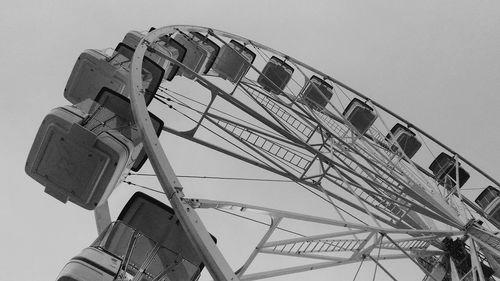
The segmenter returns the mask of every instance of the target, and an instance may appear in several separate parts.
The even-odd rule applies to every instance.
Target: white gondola
[[[204,266],[171,208],[153,198],[142,193],[135,193],[119,215],[118,220],[110,225],[91,246],[83,250],[81,254],[73,258],[63,269],[56,281],[76,281],[141,280],[176,280],[193,281],[198,279]]]
[[[378,261],[407,256],[413,261],[426,260],[424,280],[453,280],[486,279],[500,268],[498,233],[482,227],[475,218],[487,219],[500,229],[500,193],[497,182],[461,156],[440,154],[426,172],[422,167],[423,161],[434,158],[432,150],[451,151],[446,146],[419,129],[422,143],[429,142],[429,154],[406,161],[417,153],[421,146],[410,129],[396,124],[384,140],[387,124],[408,123],[396,114],[315,68],[266,46],[233,34],[208,28],[189,26],[169,26],[149,34],[129,32],[111,55],[94,50],[86,50],[76,63],[65,90],[65,97],[75,105],[54,109],[43,121],[27,160],[26,173],[45,186],[45,192],[62,201],[71,201],[87,209],[95,209],[99,238],[64,267],[57,280],[66,281],[149,280],[154,281],[197,280],[206,261],[214,280],[263,279],[328,267],[359,262],[369,257],[391,277],[396,278]],[[295,182],[307,189],[312,197],[283,196],[288,205],[308,206],[294,213],[278,209],[273,200],[263,202],[261,207],[240,202],[186,198],[162,146],[168,145],[155,137],[163,130]],[[210,240],[204,225],[197,214],[202,209],[228,210],[237,212],[252,211],[266,216],[270,222],[267,232],[250,247],[250,258],[235,273],[232,260],[218,250]],[[114,222],[104,229],[111,220],[106,200],[117,184],[127,176],[129,170],[137,171],[148,156],[152,158],[153,169],[175,211],[142,193],[135,194]],[[144,95],[147,105],[153,98],[163,80],[171,81],[177,73],[191,79],[200,75],[215,76],[202,81],[180,79],[160,89],[164,94],[149,108],[168,110],[161,113],[174,116],[165,128],[136,97]],[[484,182],[482,186],[491,185],[474,203],[445,190],[463,186],[470,176],[464,168],[471,170],[471,183]],[[291,265],[269,262],[263,272],[255,269],[263,260],[253,260],[262,253],[288,255]],[[209,94],[211,99],[200,101],[192,90],[194,85]],[[337,208],[337,203],[346,215],[332,216],[324,202]],[[294,70],[301,74],[303,84],[289,85]],[[177,125],[195,121],[195,127],[190,131],[177,130]],[[129,95],[134,98],[132,117]],[[450,270],[449,264],[457,265],[457,272]],[[142,142],[147,146],[149,156],[144,153]],[[326,260],[311,263],[307,258]],[[256,55],[252,50],[262,59],[253,65]],[[173,39],[174,35],[183,42],[184,46]],[[219,46],[208,38],[217,38]],[[138,46],[144,35],[148,39]],[[330,103],[334,92],[337,100]]]
[[[90,247],[85,249],[78,255],[71,259],[63,268],[56,280],[59,281],[111,281],[116,280],[122,263],[122,261],[111,254],[93,247]]]
[[[163,79],[170,81],[172,80],[174,76],[178,74],[179,66],[173,63],[166,59],[167,56],[178,61],[183,62],[186,53],[186,49],[180,43],[173,39],[169,37],[162,37],[156,45],[155,48],[148,48],[145,55],[148,58],[165,69],[165,71]],[[145,35],[137,31],[129,31],[121,42],[135,49],[144,36]]]
[[[183,63],[186,67],[195,73],[200,73],[204,71],[203,67],[209,57],[210,53],[206,49],[202,48],[198,42],[193,40],[191,36],[183,33],[178,33],[172,38],[178,42],[187,50],[184,58]],[[179,70],[179,74],[189,79],[194,79],[197,77],[188,71],[181,70]]]
[[[422,144],[416,137],[415,133],[398,122],[390,131],[390,134],[386,135],[386,140],[390,142],[390,149],[394,152],[398,152],[399,149],[398,146],[402,149],[402,151],[407,157],[411,159],[416,153],[420,148]],[[395,142],[398,144],[397,146]]]
[[[130,68],[130,64],[134,49],[122,43],[119,43],[112,56],[108,56],[101,52],[96,50],[87,50],[83,52],[77,60],[66,85],[64,92],[64,97],[72,103],[76,104],[89,98],[94,99],[102,88],[106,87],[125,96],[129,96],[126,87]],[[145,97],[147,105],[151,101],[159,86],[163,78],[165,70],[149,58],[145,57],[143,67],[143,85],[146,92]]]
[[[96,130],[96,128],[89,128],[89,120],[96,120],[100,127],[106,127],[102,124],[110,124],[103,116],[113,116],[113,113],[105,108],[101,108],[98,114],[90,115],[75,106],[66,106],[54,109],[44,119],[36,136],[28,157],[25,169],[27,174],[45,186],[45,192],[63,202],[70,201],[86,209],[91,210],[105,202],[117,184],[125,178],[138,153],[136,146],[132,141],[117,130],[109,129]],[[95,105],[95,101],[87,100],[79,107],[90,107]],[[124,122],[116,121],[115,125]]]
[[[237,83],[248,71],[256,56],[256,54],[235,40],[231,40],[227,45],[222,46],[222,47],[212,67],[212,68],[218,76],[229,81],[233,83]]]
[[[467,181],[470,177],[469,173],[458,163],[456,163],[455,159],[449,155],[443,152],[438,155],[434,161],[430,164],[429,168],[433,173],[437,182],[442,185],[448,189],[452,189],[456,186],[457,180],[457,171],[456,166],[458,165],[458,176],[459,188],[461,188]]]
[[[271,57],[266,65],[262,71],[262,74],[258,76],[257,82],[262,86],[264,90],[277,94],[280,94],[291,79],[294,69],[289,65],[282,60],[274,56]]]
[[[358,99],[354,97],[351,101],[346,108],[343,113],[345,117],[351,124],[361,135],[365,134],[368,129],[372,126],[375,121],[377,117],[372,108],[365,103]]]
[[[312,76],[301,92],[299,100],[303,102],[311,108],[320,111],[327,105],[333,94],[332,90],[333,87],[318,77],[316,76]]]
[[[205,75],[216,75],[216,73],[212,70],[211,70],[214,63],[219,53],[220,49],[220,47],[206,36],[198,32],[191,32],[193,42],[194,41],[195,42],[208,53],[208,56],[202,68],[202,73]]]
[[[122,43],[127,44],[125,45],[129,46],[134,49],[137,48],[138,45],[140,41],[144,36],[143,34],[137,31],[129,31],[124,37],[122,41]],[[154,50],[148,49],[145,54],[146,58],[147,57],[162,67],[165,63],[165,59],[164,55],[161,55],[155,52]]]
[[[85,50],[79,57],[76,62],[64,90],[64,97],[69,101],[74,104],[81,102],[88,98],[93,99],[104,86],[116,92],[123,93],[127,82],[127,78],[125,70],[120,68],[118,69],[108,62],[108,56],[97,50]]]
[[[482,208],[490,222],[498,228],[500,229],[500,190],[492,186],[488,186],[487,188],[483,190],[479,196],[474,201]]]
[[[139,171],[147,159],[147,155],[142,145],[142,137],[139,132],[137,127],[133,124],[135,123],[131,109],[131,105],[129,99],[109,89],[103,88],[94,100],[98,103],[89,108],[81,108],[86,112],[93,114],[102,107],[109,109],[112,114],[119,116],[119,118],[113,118],[113,116],[104,117],[100,111],[101,119],[107,120],[107,129],[112,128],[116,128],[123,135],[132,141],[137,146],[141,145],[141,150],[135,159],[131,170],[135,172]],[[163,128],[164,122],[154,114],[149,113],[150,118],[158,137],[161,133]],[[100,129],[98,128],[104,129],[102,126],[94,125],[95,126],[87,125],[95,131]],[[119,120],[123,120],[121,124],[115,123]]]

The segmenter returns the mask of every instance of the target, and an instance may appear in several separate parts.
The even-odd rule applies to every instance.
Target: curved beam
[[[235,281],[239,280],[213,241],[198,215],[192,208],[181,200],[183,196],[182,187],[173,170],[155,132],[147,110],[144,98],[144,90],[142,84],[142,75],[141,77],[143,59],[147,47],[161,36],[167,35],[175,31],[174,26],[169,26],[157,29],[147,34],[139,43],[133,55],[131,66],[130,79],[128,84],[130,95],[133,115],[136,123],[142,135],[144,146],[153,168],[163,189],[191,242],[205,264],[210,273],[215,280],[228,281]]]

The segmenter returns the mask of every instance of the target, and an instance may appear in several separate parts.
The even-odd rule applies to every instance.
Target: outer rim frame
[[[156,40],[160,37],[175,32],[175,27],[189,27],[187,26],[167,26],[155,30],[147,34],[139,43],[132,58],[130,76],[127,87],[129,87],[133,115],[136,122],[143,137],[144,146],[153,168],[164,191],[174,210],[194,247],[197,251],[212,276],[214,280],[235,281],[240,280],[234,273],[222,254],[216,246],[205,227],[196,213],[191,207],[182,200],[184,196],[182,192],[182,187],[175,174],[157,137],[147,110],[144,95],[145,91],[142,85],[142,79],[141,74],[143,58],[148,45]],[[205,28],[189,26],[190,30],[197,31],[203,31],[208,30]]]

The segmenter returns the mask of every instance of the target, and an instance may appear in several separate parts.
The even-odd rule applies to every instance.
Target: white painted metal
[[[259,252],[259,250],[267,241],[273,232],[278,226],[282,219],[283,218],[271,218],[271,225],[269,229],[266,233],[262,238],[258,245],[256,246],[255,250],[251,253],[249,257],[243,266],[237,271],[237,275],[240,277],[243,275],[248,268]]]
[[[153,128],[144,100],[144,92],[141,74],[143,58],[148,44],[156,40],[161,36],[173,31],[172,27],[165,27],[156,30],[150,33],[143,38],[137,47],[132,60],[130,78],[128,87],[130,87],[132,108],[135,120],[143,136],[143,140],[145,148],[157,176],[170,202],[190,239],[202,258],[207,268],[215,280],[226,281],[238,279],[218,249],[195,211],[181,200],[183,196],[182,191],[182,187],[175,174],[165,154]]]
[[[427,273],[430,279],[437,280],[414,259],[418,257],[433,256],[445,254],[441,251],[429,250],[425,247],[410,247],[406,249],[399,245],[410,242],[436,241],[443,237],[460,235],[464,232],[455,232],[428,230],[407,230],[389,229],[349,223],[341,221],[317,217],[296,213],[239,203],[197,199],[185,199],[193,208],[206,208],[223,209],[244,212],[253,212],[282,220],[287,219],[324,224],[349,229],[332,233],[283,240],[269,241],[262,244],[262,240],[268,240],[276,226],[272,224],[252,254],[251,260],[259,253],[302,258],[308,258],[316,260],[325,260],[335,262],[331,263],[310,264],[311,268],[297,267],[284,268],[277,270],[245,275],[241,275],[241,280],[252,280],[257,276],[264,278],[335,266],[339,263],[343,264],[362,261],[363,257],[368,257],[380,266],[378,260],[399,259],[410,259],[425,272]],[[389,249],[401,251],[403,254],[379,253],[374,257],[371,252]],[[342,257],[323,254],[338,252],[353,252],[351,256]],[[312,246],[320,244],[328,245],[324,250],[314,251],[314,248],[308,251]],[[407,234],[413,238],[392,239],[389,235],[400,235]],[[344,238],[355,234],[361,235],[368,234],[365,238],[355,239]],[[298,249],[292,250],[297,243],[301,245]],[[381,267],[388,275],[394,277],[386,269]],[[378,234],[378,238],[371,242]],[[383,238],[388,239],[385,243]],[[249,266],[247,261],[245,267]]]
[[[472,267],[473,275],[473,280],[476,280],[476,271],[479,278],[479,281],[485,281],[483,271],[479,261],[475,243],[474,240],[470,239],[469,242],[471,253],[470,251]]]
[[[337,220],[298,213],[251,205],[237,202],[221,201],[202,199],[187,199],[183,199],[194,208],[206,208],[225,209],[252,212],[272,216],[318,223],[355,229],[367,231],[371,231],[381,233],[396,234],[421,235],[425,234],[430,235],[451,236],[464,235],[465,231],[454,231],[432,230],[404,229],[399,229],[375,227],[367,225],[345,222]]]

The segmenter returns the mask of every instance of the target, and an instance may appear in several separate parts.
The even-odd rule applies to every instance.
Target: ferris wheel
[[[327,268],[354,267],[350,278],[357,281],[359,271],[371,264],[373,280],[409,280],[391,262],[404,259],[422,272],[416,280],[491,280],[500,275],[500,240],[497,234],[500,223],[500,184],[461,155],[402,117],[332,77],[292,57],[249,39],[210,28],[191,26],[168,26],[144,32],[130,31],[112,52],[86,50],[79,58],[65,88],[65,96],[84,117],[74,119],[79,125],[66,127],[67,137],[57,135],[58,147],[71,141],[89,147],[100,141],[103,131],[127,144],[128,156],[116,159],[109,172],[100,172],[102,183],[93,185],[92,191],[61,190],[47,174],[60,176],[64,168],[64,180],[74,181],[74,174],[67,167],[43,168],[62,162],[36,152],[59,149],[40,134],[36,139],[28,160],[27,173],[46,186],[46,192],[62,201],[70,200],[86,209],[95,210],[100,237],[92,249],[106,250],[118,228],[137,233],[127,212],[140,203],[130,203],[112,226],[106,201],[115,186],[123,181],[136,186],[147,174],[139,172],[147,157],[172,208],[167,214],[175,214],[186,238],[181,242],[190,245],[187,256],[196,256],[194,265],[203,264],[214,280],[260,280],[309,272],[313,274]],[[187,196],[192,194],[175,173],[165,152],[171,144],[164,139],[165,134],[225,156],[223,161],[249,169],[246,177],[237,179],[258,181],[252,189],[204,198]],[[215,228],[202,222],[203,212],[211,212],[211,216],[229,216],[244,223],[259,225],[260,230],[250,233],[253,239],[231,247],[240,247],[241,264],[235,266],[229,254],[216,247],[216,238],[206,230]],[[177,256],[156,275],[149,269],[157,261],[158,245],[150,243],[151,249],[133,271],[119,265],[108,280],[195,280],[203,267],[191,275],[173,277],[165,273],[186,260],[181,249],[176,250]],[[123,251],[113,255],[123,262],[131,255],[134,234],[130,234]],[[85,167],[97,167],[105,160],[85,151],[70,156],[95,160]],[[463,191],[468,186],[484,189],[478,198],[468,198]],[[219,160],[199,159],[193,154],[186,155],[186,159],[224,166]],[[78,190],[85,189],[91,173],[83,175],[79,172]],[[54,112],[42,125],[48,127],[63,114]],[[74,267],[67,267],[63,272],[70,275]],[[274,189],[269,186],[283,184],[287,186]],[[255,173],[269,178],[255,178]],[[117,274],[121,269],[129,274]]]

